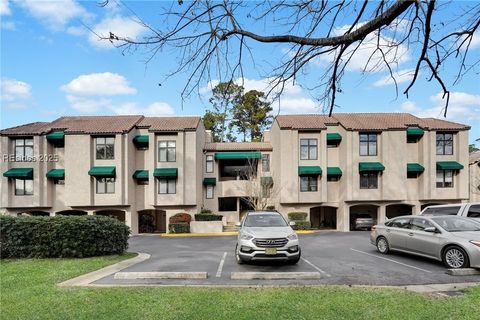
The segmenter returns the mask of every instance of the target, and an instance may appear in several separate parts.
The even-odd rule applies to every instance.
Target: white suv
[[[240,228],[235,253],[236,261],[240,264],[247,261],[270,260],[283,260],[295,265],[300,259],[301,255],[301,251],[297,235],[291,227],[292,224],[287,223],[281,214],[277,212],[267,211],[253,211],[247,213],[242,223],[239,223]]]
[[[480,220],[480,203],[475,203],[452,204],[444,205],[435,205],[424,208],[420,214],[421,215],[437,216],[444,215],[455,215]]]

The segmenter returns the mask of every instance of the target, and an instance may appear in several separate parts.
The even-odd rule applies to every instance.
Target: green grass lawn
[[[468,290],[464,296],[452,298],[432,298],[422,295],[395,290],[336,287],[248,288],[179,288],[145,287],[117,288],[59,288],[54,284],[133,256],[131,255],[78,259],[66,259],[12,260],[0,262],[0,319],[9,319],[185,319],[351,319],[480,319],[480,286]]]

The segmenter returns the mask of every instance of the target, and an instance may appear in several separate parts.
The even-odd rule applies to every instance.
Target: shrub
[[[211,214],[212,212],[212,210],[208,209],[206,209],[202,208],[200,212],[200,214]]]
[[[169,232],[172,233],[190,233],[190,227],[189,223],[182,222],[180,223],[170,223],[169,226]]]
[[[292,221],[302,221],[306,220],[306,219],[308,215],[306,212],[289,212],[288,215],[289,220]]]
[[[201,213],[199,214],[195,214],[195,221],[221,221],[223,217],[222,215],[210,214],[205,213]]]
[[[169,218],[169,222],[170,224],[183,223],[190,223],[191,219],[192,219],[190,214],[186,213],[178,213]]]
[[[102,216],[66,216],[44,217],[23,216],[19,217],[4,216],[0,218],[0,254],[2,258],[32,258],[55,257],[86,257],[113,254],[123,254],[128,246],[129,228],[123,223],[113,218]]]
[[[275,206],[267,206],[266,209],[268,211],[275,211]]]
[[[310,221],[295,221],[295,225],[291,227],[295,230],[307,230],[311,229],[311,225]]]

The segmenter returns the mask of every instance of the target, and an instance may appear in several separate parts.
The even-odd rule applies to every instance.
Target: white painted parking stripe
[[[221,275],[224,264],[227,254],[227,252],[224,252],[223,256],[220,262],[217,270],[216,277],[221,277]]]
[[[384,258],[386,257],[381,257],[377,255],[372,254],[362,251],[351,248],[351,250],[356,252],[364,254],[370,256],[388,261],[405,266],[411,268],[419,270],[424,272],[431,273],[433,272],[425,269],[423,269],[412,265],[406,264],[392,259]]]
[[[331,277],[331,275],[326,272],[315,265],[306,259],[302,257],[301,259],[311,266],[318,271],[323,274],[327,277]]]

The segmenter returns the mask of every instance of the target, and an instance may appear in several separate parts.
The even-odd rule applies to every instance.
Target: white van
[[[474,203],[451,204],[443,205],[435,205],[424,208],[420,214],[421,215],[437,216],[442,215],[456,215],[464,217],[473,218],[480,221],[480,202]]]

